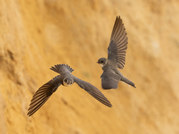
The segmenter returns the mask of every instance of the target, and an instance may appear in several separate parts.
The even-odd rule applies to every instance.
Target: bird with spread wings
[[[122,81],[134,87],[135,87],[135,84],[131,81],[129,80],[120,73],[119,69],[123,69],[125,64],[126,51],[127,49],[128,39],[126,31],[123,23],[121,18],[118,16],[117,15],[113,28],[112,32],[108,49],[108,58],[100,58],[97,63],[101,65],[103,70],[103,72],[101,76],[102,86],[103,89],[114,89],[118,88],[118,85],[119,81]]]
[[[58,64],[50,68],[52,70],[60,74],[55,77],[48,82],[43,85],[37,90],[33,96],[33,97],[30,104],[28,111],[28,115],[30,116],[34,114],[48,99],[57,89],[60,85],[67,86],[72,84],[75,83],[80,87],[89,93],[89,94],[102,103],[107,106],[110,107],[112,106],[108,99],[94,86],[91,84],[87,82],[82,80],[71,74],[73,71],[73,69],[69,66],[65,64]]]

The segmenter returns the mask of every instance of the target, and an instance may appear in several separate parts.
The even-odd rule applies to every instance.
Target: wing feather
[[[82,88],[95,98],[99,101],[105,105],[109,107],[112,107],[112,105],[108,99],[94,86],[89,83],[79,79],[80,78],[74,77],[74,81]]]
[[[61,84],[62,83],[62,79],[60,75],[59,75],[55,77],[51,80],[43,85],[37,90],[33,96],[33,97],[29,106],[28,113],[26,114],[30,116],[32,115],[45,103],[48,99],[57,89]]]
[[[128,41],[127,34],[123,23],[121,18],[120,17],[116,17],[116,20],[114,25],[113,28],[111,36],[110,43],[108,49],[108,60],[110,60],[113,64],[117,65],[120,69],[124,69],[123,68],[125,64],[125,60],[127,47]]]

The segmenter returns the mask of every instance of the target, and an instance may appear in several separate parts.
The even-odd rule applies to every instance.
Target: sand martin
[[[122,81],[134,87],[135,87],[135,84],[131,81],[124,77],[120,72],[118,68],[123,69],[125,64],[125,59],[127,47],[128,41],[127,33],[126,33],[124,25],[121,18],[120,17],[116,17],[115,24],[114,24],[112,32],[108,49],[108,58],[100,58],[97,63],[101,65],[103,70],[103,72],[101,76],[102,86],[103,89],[114,89],[118,88],[118,85],[119,81]]]
[[[57,89],[60,85],[67,86],[68,86],[74,83],[77,83],[78,85],[79,86],[86,91],[95,98],[102,103],[107,106],[109,107],[113,106],[111,104],[105,96],[94,86],[89,83],[78,78],[71,74],[73,71],[73,69],[69,66],[65,64],[58,64],[50,68],[52,70],[60,74],[55,77],[48,82],[43,85],[37,90],[33,96],[33,97],[30,104],[27,115],[31,116],[32,115],[45,103],[48,99]]]

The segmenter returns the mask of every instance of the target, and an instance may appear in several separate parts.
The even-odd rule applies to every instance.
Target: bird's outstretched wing
[[[108,49],[108,60],[110,60],[113,64],[117,65],[120,69],[124,69],[123,68],[125,64],[125,59],[127,47],[128,42],[127,33],[126,33],[124,25],[121,18],[118,16],[117,15],[115,22],[115,24],[114,24],[111,36],[110,43]]]
[[[32,115],[45,103],[48,99],[57,89],[61,84],[62,83],[62,79],[60,75],[58,75],[48,82],[40,87],[35,93],[33,96],[33,97],[29,106],[29,107],[27,115],[31,116]]]
[[[112,105],[106,97],[94,86],[89,83],[82,80],[74,76],[74,81],[82,88],[95,98],[99,101],[105,105],[109,107],[112,107]]]
[[[53,66],[50,68],[50,69],[58,73],[62,74],[62,75],[66,73],[70,73],[74,71],[71,67],[66,64],[58,64]]]

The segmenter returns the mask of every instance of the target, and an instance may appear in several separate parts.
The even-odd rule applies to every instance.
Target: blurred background
[[[3,134],[93,134],[179,134],[179,88],[178,84],[179,80],[179,9],[179,1],[177,0],[118,0],[78,0],[74,1],[54,0],[0,0],[0,133]],[[128,34],[129,41],[127,51],[125,68],[121,72],[136,84],[137,89],[120,82],[117,90],[102,90],[100,76],[102,72],[101,67],[96,63],[99,57],[107,56],[107,49],[112,29],[116,16],[121,16]],[[73,74],[82,79],[90,82],[102,91],[107,98],[111,101],[113,107],[109,108],[98,102],[75,84],[69,87],[60,87],[41,109],[31,117],[27,117],[27,110],[31,99],[34,93],[40,86],[48,81],[57,74],[48,69],[53,65],[61,63],[68,64],[75,70]]]

